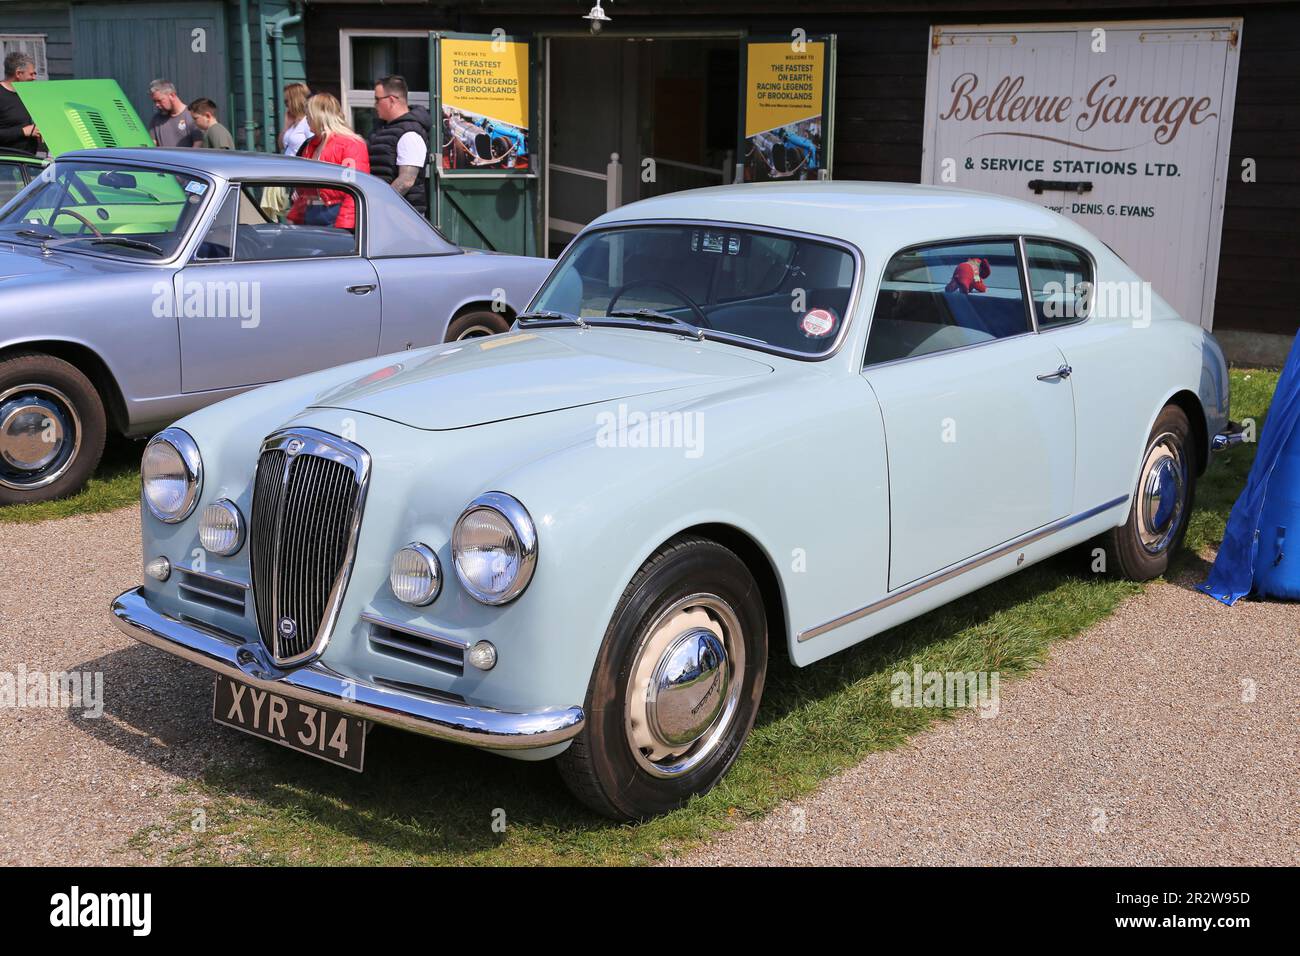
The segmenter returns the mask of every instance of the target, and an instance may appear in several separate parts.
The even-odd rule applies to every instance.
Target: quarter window
[[[21,191],[26,185],[21,166],[15,163],[0,163],[0,206],[4,205]]]
[[[867,366],[947,350],[1026,333],[1030,328],[1024,302],[1016,244],[1010,239],[965,241],[910,248],[897,253],[886,266],[870,328],[866,357]]]
[[[1073,247],[1038,239],[1027,239],[1025,244],[1031,293],[1038,329],[1048,329],[1086,319],[1093,286],[1092,266],[1089,257],[1080,250]]]

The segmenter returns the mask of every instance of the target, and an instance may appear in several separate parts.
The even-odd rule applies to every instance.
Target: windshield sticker
[[[800,326],[804,334],[810,338],[821,338],[831,333],[835,326],[837,320],[834,314],[828,310],[817,308],[810,311],[803,316]]]
[[[202,196],[208,188],[207,184],[196,180],[190,180],[184,187],[185,191],[193,194],[197,196]]]

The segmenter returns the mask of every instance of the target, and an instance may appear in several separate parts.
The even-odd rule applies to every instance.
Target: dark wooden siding
[[[1150,2],[1137,7],[1123,0],[1098,0],[1080,5],[1063,0],[987,0],[975,8],[948,0],[883,3],[812,0],[793,10],[782,0],[658,0],[649,16],[650,3],[616,4],[609,9],[617,27],[626,31],[742,29],[753,35],[786,35],[794,25],[813,33],[834,32],[839,36],[834,166],[835,178],[917,182],[920,176],[929,26],[935,23],[1081,21],[1239,16],[1244,20],[1215,312],[1215,328],[1295,334],[1300,313],[1287,287],[1300,271],[1300,5],[1289,3]],[[343,28],[434,29],[487,32],[498,26],[517,33],[580,29],[578,4],[557,14],[555,4],[538,0],[499,0],[488,13],[477,0],[420,5],[319,4],[309,8],[307,36],[307,74],[313,86],[338,92],[338,30]],[[1241,182],[1241,161],[1256,159],[1258,182]]]
[[[12,3],[0,3],[0,34],[44,34],[46,38],[47,67],[50,79],[74,79],[72,35],[68,2]]]

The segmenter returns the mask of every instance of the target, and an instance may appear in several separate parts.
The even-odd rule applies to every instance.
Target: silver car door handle
[[[1071,366],[1063,364],[1054,372],[1037,375],[1037,381],[1050,381],[1068,378],[1072,372]]]
[[[356,295],[366,295],[372,291],[377,287],[373,284],[363,284],[361,285],[355,285],[347,287],[347,292]]]

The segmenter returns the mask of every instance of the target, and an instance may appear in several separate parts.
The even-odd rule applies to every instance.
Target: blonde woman
[[[328,93],[316,93],[308,99],[305,111],[306,120],[315,135],[304,144],[298,156],[349,167],[366,173],[370,171],[367,143],[348,126],[338,99]],[[308,225],[327,225],[348,229],[355,228],[355,205],[350,193],[345,190],[298,190],[288,217],[290,222]]]
[[[312,135],[305,114],[307,101],[310,95],[310,90],[305,83],[291,83],[283,88],[283,102],[285,114],[281,143],[283,153],[287,155],[297,155],[300,148]]]

